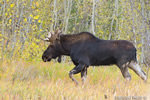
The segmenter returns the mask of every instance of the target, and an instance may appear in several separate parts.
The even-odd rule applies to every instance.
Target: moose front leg
[[[82,64],[80,64],[78,65],[69,72],[69,77],[74,81],[76,85],[78,85],[78,81],[74,78],[73,74],[77,74],[77,73],[81,72],[81,71],[85,66]]]
[[[85,83],[87,76],[87,67],[86,66],[81,70],[81,75],[83,85]]]

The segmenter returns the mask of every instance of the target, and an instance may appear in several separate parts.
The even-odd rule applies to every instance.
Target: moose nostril
[[[44,58],[43,61],[46,62],[46,58]]]

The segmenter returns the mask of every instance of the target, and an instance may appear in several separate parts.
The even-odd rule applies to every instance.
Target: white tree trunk
[[[92,32],[95,36],[95,0],[93,0],[93,5],[92,16],[91,20],[92,24]]]
[[[142,43],[141,52],[141,56],[140,63],[143,64],[144,58],[144,34],[146,34],[146,28],[145,30],[146,26],[145,23],[145,19],[144,15],[145,17],[144,12],[144,1],[142,0],[140,0],[141,4],[141,8],[142,12],[141,11],[142,17],[142,23],[141,30],[142,28],[141,36],[142,34],[141,39],[141,45]]]
[[[134,44],[136,48],[136,35],[135,25],[135,21],[134,17],[135,19],[133,8],[134,3],[133,5],[133,0],[130,0],[131,9],[132,15],[132,21],[133,23],[132,28],[134,36]]]
[[[3,0],[3,4],[4,2],[3,7],[2,22],[2,37],[1,46],[2,44],[1,48],[2,46],[1,53],[1,58],[3,61],[4,49],[4,37],[3,39],[5,32],[4,34],[5,26],[5,2],[6,4],[5,0]]]
[[[65,32],[64,33],[66,34],[68,30],[68,24],[71,10],[72,4],[72,0],[68,0],[68,2],[65,1],[67,0],[65,0],[64,5],[65,15],[64,22],[65,28]]]

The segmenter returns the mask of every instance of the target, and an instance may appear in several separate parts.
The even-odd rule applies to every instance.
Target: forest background
[[[9,59],[15,59],[19,58],[27,60],[31,60],[35,59],[37,60],[41,60],[41,55],[47,46],[49,44],[44,42],[39,38],[45,38],[47,35],[47,30],[52,31],[57,29],[61,29],[64,34],[73,34],[85,31],[91,32],[101,39],[112,40],[118,40],[122,39],[131,41],[136,46],[138,53],[138,57],[141,64],[150,62],[150,52],[149,54],[150,48],[150,1],[148,0],[1,0],[0,3],[1,8],[0,9],[0,51],[0,60]]]
[[[90,32],[95,35],[100,39],[113,40],[128,40],[132,42],[137,49],[137,57],[140,64],[143,69],[148,72],[150,63],[150,0],[0,0],[0,96],[2,100],[6,97],[8,98],[39,98],[58,99],[62,98],[65,100],[67,99],[64,98],[73,99],[76,95],[78,100],[81,94],[85,98],[90,96],[96,100],[96,97],[99,92],[105,97],[109,97],[105,94],[115,95],[115,97],[117,93],[120,95],[136,95],[139,93],[144,94],[146,89],[149,85],[142,83],[133,75],[135,79],[128,88],[123,91],[124,87],[124,80],[122,79],[120,71],[116,67],[108,69],[103,67],[97,70],[89,69],[91,84],[87,84],[88,86],[84,88],[73,88],[70,80],[66,71],[72,70],[69,66],[73,68],[72,63],[70,64],[70,60],[64,58],[62,65],[52,62],[49,64],[42,62],[41,58],[42,54],[49,44],[49,43],[42,41],[41,38],[45,38],[49,31],[53,31],[57,29],[61,29],[64,34],[75,34],[84,31]],[[101,76],[101,79],[97,76],[100,72],[105,74]],[[64,90],[64,87],[73,91],[70,95],[70,91]],[[51,98],[48,93],[52,93],[53,97]],[[90,92],[85,93],[84,90],[90,90]],[[40,84],[35,84],[36,81]],[[54,67],[48,67],[50,66],[56,66]],[[100,82],[100,85],[96,84]],[[141,93],[141,89],[143,90]],[[64,66],[66,67],[59,67]]]

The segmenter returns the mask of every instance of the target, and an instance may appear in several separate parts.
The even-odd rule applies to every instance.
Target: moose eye
[[[50,48],[51,48],[55,47],[52,45],[47,46]]]
[[[50,45],[51,48],[54,48],[54,45]]]

